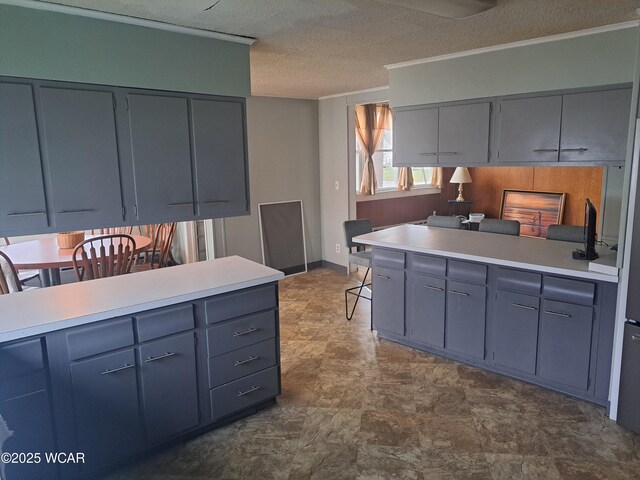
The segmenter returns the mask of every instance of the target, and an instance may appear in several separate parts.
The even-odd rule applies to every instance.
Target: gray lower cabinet
[[[25,232],[36,232],[45,230],[48,225],[47,209],[44,188],[43,170],[40,153],[32,86],[28,84],[2,82],[0,86],[0,172],[0,230],[6,235]]]
[[[446,336],[445,345],[447,349],[469,356],[480,359],[484,359],[485,353],[486,292],[486,286],[472,285],[449,280],[447,284],[446,323]]]
[[[37,89],[41,102],[42,146],[50,178],[49,202],[53,211],[55,228],[59,230],[80,229],[83,225],[110,226],[122,224],[124,219],[120,178],[118,145],[113,92],[106,89],[78,89],[44,86]]]
[[[405,271],[375,266],[374,264],[372,280],[372,291],[375,292],[372,301],[372,311],[374,326],[377,330],[382,330],[400,336],[405,336]]]
[[[445,342],[446,281],[444,278],[432,277],[427,275],[413,274],[411,278],[411,310],[410,335],[413,340],[440,348],[444,348]]]
[[[640,371],[640,327],[636,324],[627,322],[624,327],[624,335],[622,355],[620,386],[618,409],[617,423],[637,433],[640,433],[640,383],[639,379]]]
[[[537,348],[538,338],[539,297],[517,293],[501,291],[497,291],[492,325],[493,347],[492,358],[496,365],[513,369],[533,375],[536,371]]]

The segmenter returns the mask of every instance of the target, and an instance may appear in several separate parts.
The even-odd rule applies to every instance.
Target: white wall
[[[306,100],[260,97],[247,98],[247,125],[250,185],[251,215],[224,219],[226,255],[238,255],[262,263],[257,203],[296,200],[303,200],[308,262],[320,261],[322,257],[321,248],[321,237],[318,144],[318,101]]]

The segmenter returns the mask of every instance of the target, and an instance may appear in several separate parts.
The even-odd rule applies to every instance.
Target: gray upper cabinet
[[[111,226],[123,223],[122,196],[120,181],[118,146],[117,142],[113,92],[106,90],[72,89],[68,88],[41,87],[39,93],[42,108],[43,146],[50,179],[50,200],[56,230],[81,228],[86,225],[99,226]]]
[[[560,126],[562,107],[562,95],[540,97],[499,100],[498,152],[496,161],[500,164],[534,163],[545,162],[557,162],[560,142]]]
[[[10,235],[14,232],[35,232],[44,230],[48,226],[42,167],[32,88],[30,84],[8,83],[0,83],[0,169],[2,173],[0,177],[0,230],[3,234]]]
[[[571,94],[563,96],[560,154],[560,161],[573,162],[597,162],[621,164],[625,162],[631,100],[631,88],[614,90]]]
[[[186,220],[194,217],[194,199],[188,109],[188,99],[184,97],[129,93],[127,97],[128,101],[131,144],[135,182],[135,192],[138,221],[144,223],[158,223],[180,219]]]
[[[417,166],[437,163],[438,143],[438,108],[424,108],[420,109],[396,111],[394,117],[394,151],[393,162],[394,166]]]
[[[439,108],[439,121],[438,164],[447,165],[457,165],[468,166],[478,164],[486,164],[489,160],[489,139],[491,106],[490,102],[451,106]]]
[[[236,101],[218,101],[199,99],[192,99],[191,107],[194,153],[197,181],[198,216],[210,218],[248,213],[248,188],[246,170],[245,133],[244,124],[243,103]]]

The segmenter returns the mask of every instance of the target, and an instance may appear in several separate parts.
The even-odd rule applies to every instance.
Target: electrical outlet
[[[340,253],[340,245],[338,242],[336,245],[335,251],[336,249],[336,253]]]
[[[335,183],[335,190],[339,190],[339,181],[336,180]]]

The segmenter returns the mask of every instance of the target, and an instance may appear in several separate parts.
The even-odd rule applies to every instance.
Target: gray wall
[[[638,28],[634,27],[494,51],[389,69],[390,102],[393,107],[533,92],[633,82]]]
[[[124,86],[245,97],[250,96],[249,46],[225,41],[90,18],[40,10],[4,5],[0,5],[0,75]]]
[[[304,100],[258,97],[251,97],[247,101],[248,143],[251,208],[252,215],[224,219],[226,255],[238,255],[262,263],[257,203],[295,200],[303,200],[308,263],[322,259],[321,241],[318,142],[318,102],[314,100]]]

